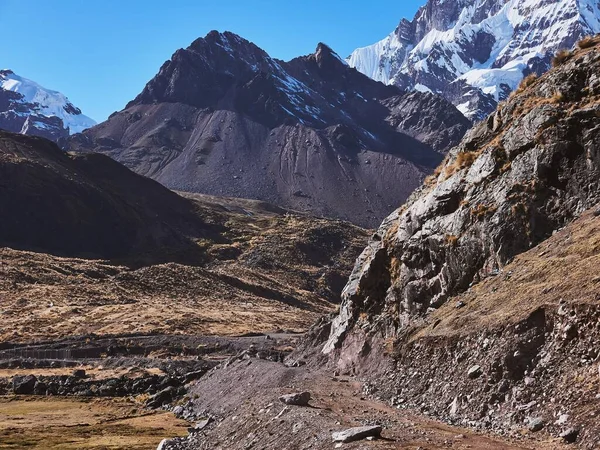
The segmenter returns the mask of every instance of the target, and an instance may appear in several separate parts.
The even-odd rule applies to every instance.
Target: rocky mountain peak
[[[410,89],[433,92],[444,96],[472,120],[482,120],[516,88],[521,80],[530,73],[541,74],[549,68],[552,57],[558,50],[571,47],[584,36],[600,32],[600,6],[596,0],[463,0],[456,1],[429,0],[416,14],[412,21],[402,20],[396,30],[380,42],[354,51],[347,60],[351,66],[377,80]]]
[[[323,68],[326,65],[338,65],[347,66],[347,64],[337,53],[333,51],[330,47],[323,43],[319,43],[314,54],[314,57],[318,65]]]
[[[411,111],[419,111],[419,120],[411,120],[397,108],[404,93],[399,87],[379,83],[350,67],[327,45],[320,43],[314,53],[287,61],[276,60],[252,43],[232,33],[212,32],[183,49],[176,51],[133,102],[103,124],[71,140],[68,149],[105,152],[142,174],[150,176],[172,188],[209,194],[260,199],[282,206],[348,220],[365,225],[375,225],[399,198],[404,198],[442,158],[441,154],[458,142],[470,124],[459,111],[442,98],[432,102],[420,95],[410,97]],[[427,114],[445,119],[428,122],[423,118]],[[393,188],[381,180],[389,178]],[[366,206],[358,207],[357,198]],[[351,195],[340,195],[350,189]]]

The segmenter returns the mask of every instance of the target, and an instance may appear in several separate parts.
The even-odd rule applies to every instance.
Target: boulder
[[[481,368],[479,365],[475,365],[471,367],[470,367],[467,374],[470,379],[474,379],[479,378],[482,374],[483,373]]]
[[[34,375],[29,375],[25,376],[15,376],[13,379],[13,390],[14,394],[28,395],[33,394],[35,386],[37,379]]]
[[[579,430],[576,428],[569,428],[561,433],[560,436],[566,443],[573,443],[576,441],[579,434]]]
[[[295,393],[284,395],[278,398],[281,402],[287,405],[304,406],[308,406],[309,402],[311,398],[311,394],[308,392],[303,392],[299,393]]]
[[[545,424],[544,420],[539,417],[535,417],[537,418],[532,418],[529,420],[528,429],[533,432],[536,432],[542,430]]]
[[[382,426],[364,426],[362,427],[356,427],[352,428],[342,431],[333,433],[332,438],[334,442],[340,442],[345,443],[352,442],[364,439],[370,437],[374,437],[376,438],[380,437],[382,430]]]
[[[150,408],[159,408],[165,404],[170,403],[174,398],[178,390],[174,387],[170,386],[155,394],[146,401],[146,406]]]

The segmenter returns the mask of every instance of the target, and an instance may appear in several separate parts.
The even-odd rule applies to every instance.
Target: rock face
[[[385,336],[393,336],[418,322],[432,308],[439,308],[452,296],[469,288],[471,284],[496,273],[514,257],[542,241],[600,200],[600,52],[597,44],[594,48],[578,51],[559,67],[538,79],[531,79],[490,117],[470,131],[461,144],[451,151],[446,161],[426,183],[406,204],[386,219],[358,260],[353,273],[343,292],[343,304],[339,315],[333,320],[330,337],[324,349],[327,354],[344,345],[344,338],[353,328],[360,316],[367,322],[367,330]]]
[[[22,77],[9,70],[0,70],[0,129],[11,132],[44,137],[56,142],[66,139],[71,134],[80,132],[96,124],[93,120],[82,114],[81,110],[68,101],[64,95],[58,92],[49,90],[32,81]]]
[[[124,110],[113,115],[105,122],[72,138],[65,148],[80,152],[96,151],[109,155],[140,174],[148,176],[173,189],[216,195],[257,199],[297,210],[348,220],[361,225],[376,226],[394,205],[404,200],[441,159],[443,154],[460,140],[470,125],[460,112],[443,99],[424,93],[406,94],[396,87],[375,82],[350,67],[326,45],[319,44],[314,54],[284,62],[272,58],[255,45],[231,33],[212,32],[185,48],[178,50],[144,89]]]
[[[539,74],[548,69],[551,58],[558,50],[571,47],[584,36],[600,32],[600,5],[597,0],[428,0],[425,6],[419,9],[412,21],[403,19],[393,33],[376,44],[355,50],[347,60],[350,65],[376,80],[421,91],[431,91],[443,95],[474,121],[483,119],[517,87],[522,78],[532,72]]]
[[[598,349],[600,344],[597,263],[600,252],[600,218],[596,213],[600,199],[600,38],[595,38],[541,78],[528,80],[489,119],[474,128],[429,181],[401,208],[385,220],[357,262],[344,294],[340,314],[313,327],[311,343],[326,341],[321,348],[338,371],[356,371],[371,381],[364,389],[365,394],[375,393],[398,408],[413,408],[452,423],[505,433],[528,428],[531,418],[546,420],[542,433],[558,438],[570,428],[586,430],[569,438],[591,448],[598,446],[598,419],[589,414],[588,404],[598,402]]]

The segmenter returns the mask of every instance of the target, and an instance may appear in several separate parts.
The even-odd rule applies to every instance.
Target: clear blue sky
[[[356,47],[368,45],[382,39],[396,27],[402,17],[412,17],[425,0],[383,0],[375,1],[339,0],[303,0],[292,2],[281,0],[69,0],[0,0],[0,29],[4,38],[0,50],[0,68],[8,68],[49,88],[62,92],[86,114],[98,121],[105,120],[108,115],[122,108],[141,91],[146,82],[154,76],[163,62],[179,48],[188,46],[194,39],[204,36],[211,30],[232,31],[255,43],[273,56],[285,60],[312,52],[318,42],[325,42],[345,58]]]

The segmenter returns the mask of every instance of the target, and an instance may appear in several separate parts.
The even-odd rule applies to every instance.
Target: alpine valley
[[[323,42],[310,54],[282,62],[233,32],[211,32],[176,52],[125,108],[97,125],[62,95],[5,69],[0,75],[0,449],[228,450],[401,449],[547,450],[600,448],[600,33],[599,0],[430,0],[383,41],[354,51],[346,61]],[[90,24],[104,23],[101,17],[89,15]]]

